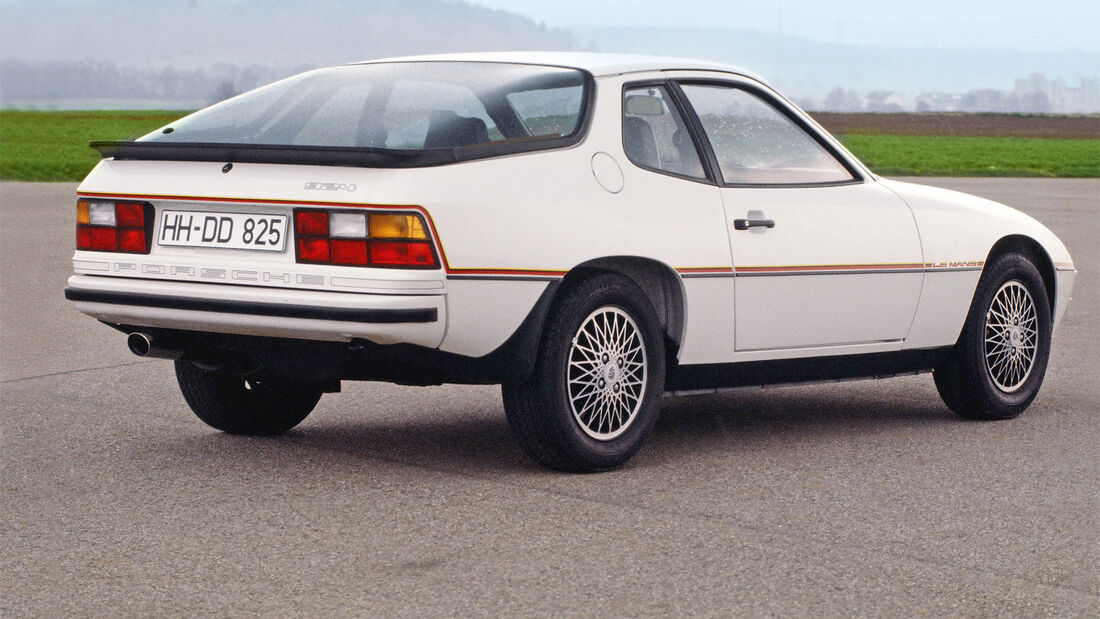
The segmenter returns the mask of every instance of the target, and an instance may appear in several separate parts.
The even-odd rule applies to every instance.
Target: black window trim
[[[711,185],[720,185],[719,176],[715,176],[716,167],[711,165],[707,158],[705,145],[697,126],[692,121],[685,112],[683,97],[671,79],[665,78],[654,78],[623,83],[620,96],[619,132],[625,158],[636,167],[651,172],[679,179]],[[687,175],[649,166],[636,162],[630,157],[626,147],[625,138],[625,120],[626,116],[625,103],[627,91],[646,87],[664,87],[686,127],[694,145],[704,171],[704,178]]]
[[[583,92],[580,110],[580,121],[572,134],[563,137],[491,143],[457,148],[422,150],[407,150],[361,147],[215,143],[203,142],[110,141],[94,140],[88,145],[106,158],[133,160],[151,160],[263,163],[381,168],[407,168],[430,167],[497,157],[562,149],[578,145],[586,138],[592,122],[597,83],[590,72],[576,67],[559,67],[555,65],[532,65],[575,70],[581,74]]]
[[[680,100],[681,107],[686,109],[686,119],[701,136],[705,136],[705,131],[699,118],[680,85],[692,85],[716,86],[742,90],[757,97],[790,120],[819,144],[853,176],[851,180],[801,183],[726,183],[722,175],[720,165],[708,140],[702,140],[702,146],[706,154],[705,161],[707,165],[713,168],[708,174],[713,174],[718,186],[728,188],[808,188],[846,186],[865,183],[867,178],[863,171],[840,152],[814,127],[801,118],[787,102],[764,88],[753,83],[716,78],[672,77],[668,79],[676,93],[675,97]]]

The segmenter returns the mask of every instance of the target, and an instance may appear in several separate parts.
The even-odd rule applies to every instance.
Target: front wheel
[[[1036,267],[1020,254],[1006,254],[992,261],[980,281],[960,339],[943,365],[934,371],[934,381],[941,396],[950,409],[962,417],[970,419],[1005,419],[1017,416],[1028,407],[1037,394],[1043,380],[1049,357],[1052,328],[1051,310],[1045,285]]]
[[[204,423],[227,433],[247,435],[271,435],[286,432],[306,418],[316,405],[324,391],[321,385],[273,375],[239,376],[221,371],[203,369],[189,361],[177,360],[175,366],[178,384],[185,399],[192,410]]]
[[[585,280],[572,287],[562,298],[550,316],[532,376],[524,383],[502,385],[504,405],[510,428],[528,455],[550,468],[574,472],[591,472],[619,467],[639,450],[657,419],[664,386],[665,352],[659,321],[647,297],[632,281],[610,273]]]

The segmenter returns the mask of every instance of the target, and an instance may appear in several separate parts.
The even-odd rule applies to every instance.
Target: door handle
[[[771,219],[734,219],[733,223],[736,230],[747,230],[754,227],[775,228],[775,221]]]

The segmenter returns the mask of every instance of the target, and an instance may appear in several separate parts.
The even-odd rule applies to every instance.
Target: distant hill
[[[434,0],[309,0],[115,0],[95,2],[53,0],[0,0],[0,105],[5,107],[70,108],[127,108],[132,107],[195,108],[305,69],[373,58],[424,53],[537,49],[568,50],[577,48],[575,37],[566,30],[548,28],[520,15],[457,1]]]
[[[170,65],[178,69],[192,69],[219,63],[271,66],[328,65],[384,56],[451,51],[522,49],[573,49],[577,42],[567,30],[551,29],[520,15],[457,1],[434,0],[146,0],[111,0],[91,2],[68,0],[9,0],[0,2],[0,58],[30,61],[68,61],[88,59],[141,67]]]
[[[831,43],[777,34],[726,29],[659,26],[579,26],[553,29],[513,12],[491,9],[460,0],[67,0],[0,0],[0,106],[50,108],[195,108],[305,69],[373,58],[423,53],[533,49],[550,50],[582,49],[692,57],[731,63],[758,73],[797,102],[818,110],[834,88],[846,103],[829,109],[860,109],[861,105],[899,101],[912,110],[920,92],[956,93],[929,100],[959,100],[958,105],[933,109],[982,109],[990,111],[1047,111],[1042,105],[1026,110],[1001,95],[1013,88],[1016,80],[1039,72],[1070,87],[1083,78],[1096,79],[1100,73],[1100,52],[1039,53],[1004,50],[876,47]],[[976,108],[961,106],[964,93],[975,91]]]

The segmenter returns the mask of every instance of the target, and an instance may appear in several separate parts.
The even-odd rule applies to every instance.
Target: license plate
[[[157,244],[165,246],[210,247],[248,250],[283,251],[286,241],[287,215],[275,215],[182,211],[162,211]]]

